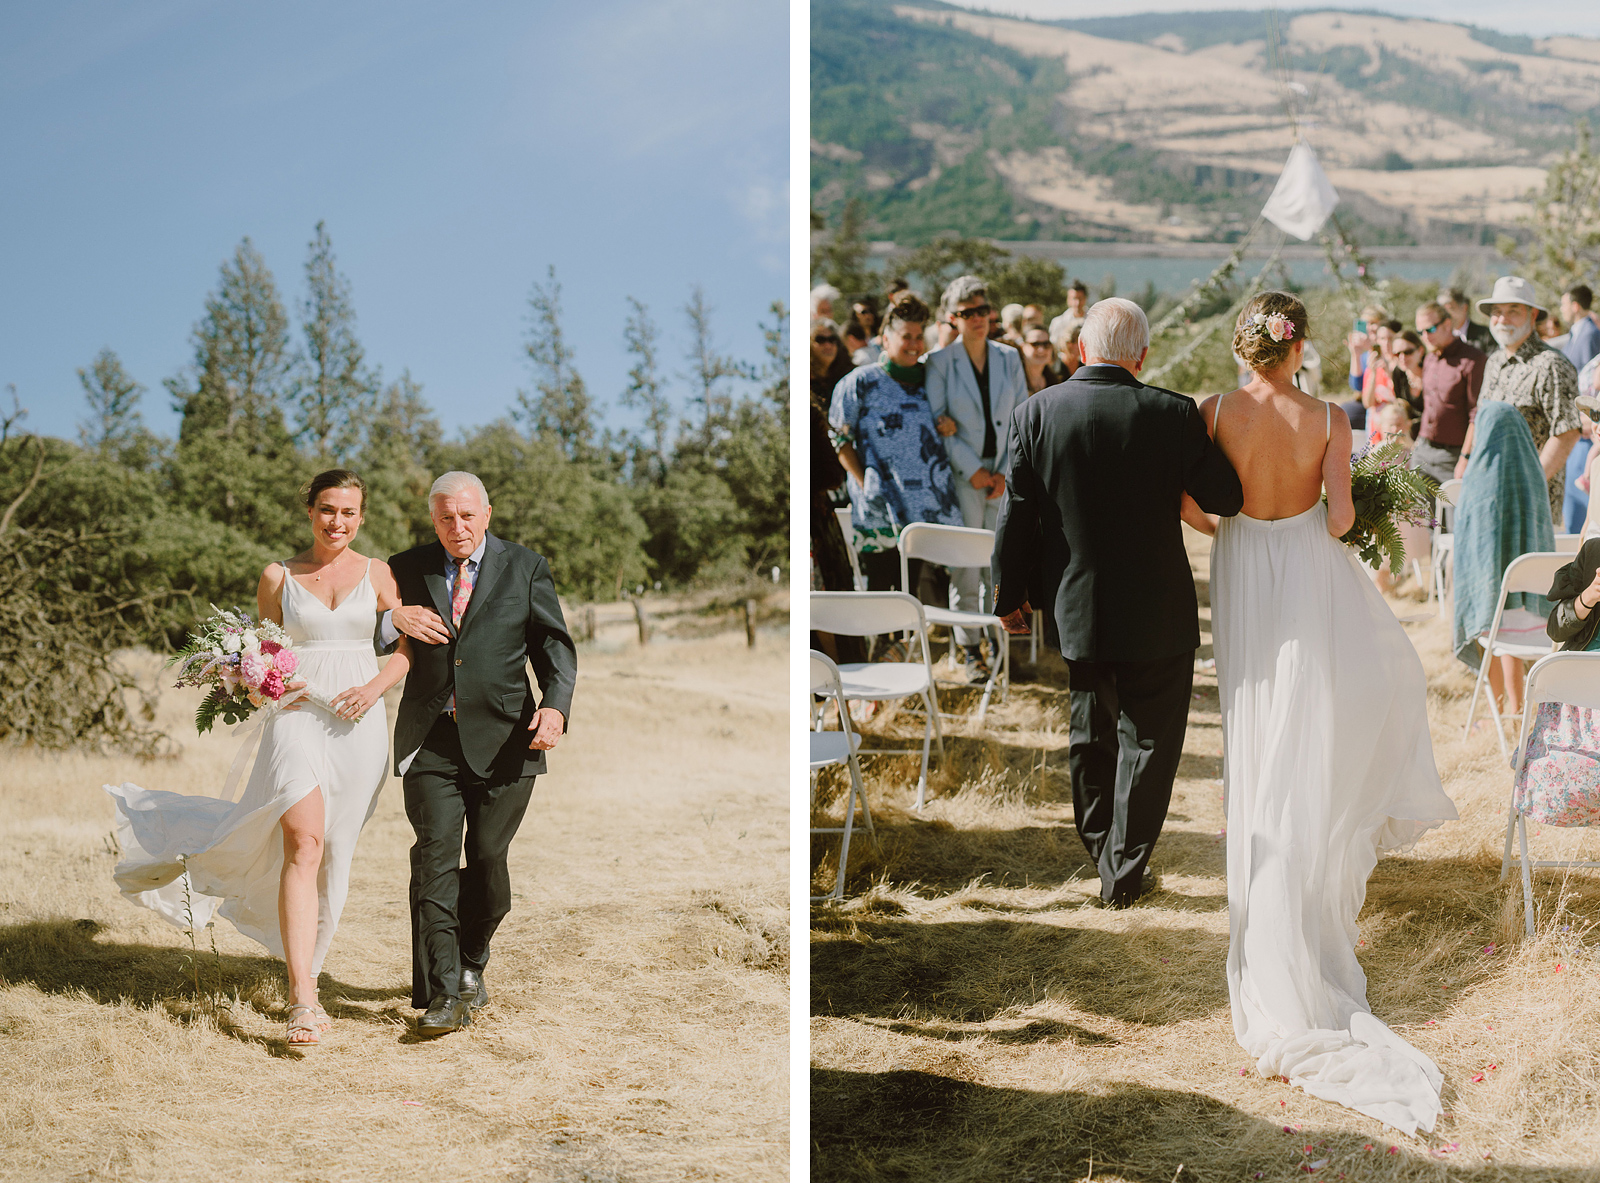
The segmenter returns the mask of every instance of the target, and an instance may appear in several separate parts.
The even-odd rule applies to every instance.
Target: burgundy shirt
[[[1454,337],[1439,354],[1428,353],[1423,362],[1423,407],[1419,436],[1438,445],[1455,448],[1462,446],[1469,422],[1475,411],[1484,376],[1487,357],[1486,353]]]

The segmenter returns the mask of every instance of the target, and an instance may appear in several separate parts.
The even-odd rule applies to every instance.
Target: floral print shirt
[[[1501,347],[1487,360],[1479,401],[1501,401],[1516,407],[1531,429],[1536,450],[1542,450],[1548,439],[1581,428],[1577,405],[1577,370],[1564,355],[1544,344],[1534,332],[1511,354]],[[1561,521],[1566,476],[1564,465],[1548,482],[1553,521]]]
[[[834,389],[828,419],[837,444],[852,444],[865,472],[864,483],[851,476],[848,482],[853,524],[862,552],[867,553],[897,548],[900,528],[915,521],[961,526],[962,519],[954,491],[952,470],[937,432],[924,388],[920,385],[908,390],[889,375],[883,363],[856,368],[841,379]]]

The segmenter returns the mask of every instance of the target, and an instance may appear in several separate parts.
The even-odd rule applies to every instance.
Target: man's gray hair
[[[962,304],[978,298],[988,299],[988,290],[984,281],[974,275],[962,275],[951,281],[945,289],[941,299],[941,311],[947,316],[952,313]]]
[[[1137,362],[1149,346],[1150,331],[1145,312],[1138,304],[1123,298],[1111,297],[1095,303],[1088,311],[1078,336],[1085,354],[1109,362]]]
[[[451,471],[442,475],[433,482],[429,492],[429,503],[438,498],[459,496],[469,490],[476,490],[483,504],[486,508],[491,504],[485,487],[480,479],[476,475],[462,471]]]
[[[1004,306],[1001,313],[1002,325],[1009,330],[1014,329],[1023,320],[1025,312],[1024,306],[1018,303],[1012,303]]]
[[[1076,344],[1080,335],[1083,320],[1069,313],[1062,313],[1051,321],[1048,330],[1052,344],[1060,352],[1065,352],[1068,346]]]

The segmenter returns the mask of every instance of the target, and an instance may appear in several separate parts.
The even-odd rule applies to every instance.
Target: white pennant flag
[[[1299,139],[1292,148],[1284,168],[1272,193],[1262,211],[1262,216],[1284,231],[1302,240],[1309,240],[1317,233],[1339,202],[1339,196],[1332,186],[1309,145]]]

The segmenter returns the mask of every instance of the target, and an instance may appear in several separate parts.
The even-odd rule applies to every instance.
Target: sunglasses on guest
[[[1420,331],[1426,334],[1431,334],[1445,327],[1447,322],[1440,322],[1430,326],[1423,327]]]
[[[1409,357],[1416,353],[1416,347],[1409,347],[1395,350],[1396,355],[1400,357]]]
[[[819,345],[832,345],[836,346],[840,343],[840,339],[836,336],[829,334],[824,334],[813,337],[813,342]]]
[[[962,319],[970,319],[974,317],[988,317],[992,311],[992,306],[986,303],[965,309],[952,310],[951,316]]]

